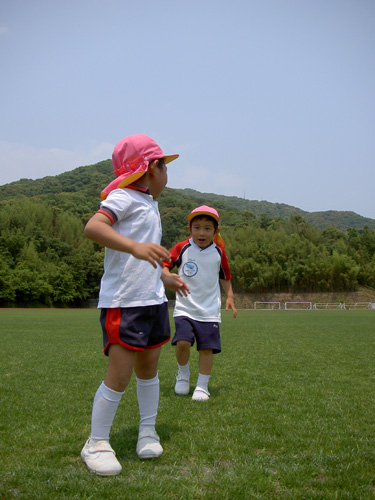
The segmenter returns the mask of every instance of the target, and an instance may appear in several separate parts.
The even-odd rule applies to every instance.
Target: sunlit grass
[[[97,310],[1,310],[0,424],[1,442],[0,467],[0,498],[44,499],[166,499],[280,499],[370,499],[375,497],[375,367],[375,311],[240,311],[235,321],[229,313],[223,312],[222,335],[222,353],[215,356],[210,385],[211,399],[206,403],[193,402],[190,397],[176,397],[173,390],[176,371],[174,349],[168,344],[163,348],[159,369],[161,389],[157,426],[165,452],[159,460],[140,462],[135,452],[138,423],[138,414],[134,380],[129,386],[122,400],[112,429],[111,442],[123,467],[122,475],[112,478],[101,478],[90,474],[80,459],[80,451],[89,433],[92,399],[106,371],[106,359],[101,353],[101,335]],[[197,377],[197,353],[193,349],[191,359],[192,387]]]

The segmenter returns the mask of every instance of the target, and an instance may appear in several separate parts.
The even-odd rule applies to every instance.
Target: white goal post
[[[312,310],[312,302],[285,302],[285,310]]]
[[[259,310],[280,310],[281,308],[281,303],[279,302],[265,302],[257,301],[255,302],[254,303],[254,309]]]

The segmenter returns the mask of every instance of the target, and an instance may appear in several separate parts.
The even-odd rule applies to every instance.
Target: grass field
[[[106,359],[101,353],[101,333],[97,310],[0,310],[1,329],[0,404],[0,499],[282,499],[375,499],[375,311],[240,311],[236,320],[224,311],[221,330],[223,352],[215,357],[210,385],[211,399],[206,403],[192,402],[191,397],[174,396],[175,365],[174,350],[168,343],[163,349],[159,369],[161,388],[157,427],[164,449],[162,457],[153,461],[140,461],[135,453],[138,425],[138,415],[134,379],[123,397],[112,429],[111,442],[123,467],[122,475],[112,478],[98,477],[89,473],[80,458],[80,451],[89,433],[92,400],[106,370]],[[191,357],[192,384],[196,381],[196,350]]]

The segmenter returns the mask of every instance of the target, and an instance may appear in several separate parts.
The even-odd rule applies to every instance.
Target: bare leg
[[[213,353],[212,349],[203,349],[199,351],[199,373],[203,374],[204,375],[210,375],[212,369],[213,363]]]
[[[179,365],[184,366],[189,362],[191,343],[188,341],[181,340],[177,342],[175,352],[177,361]]]
[[[179,395],[186,395],[189,393],[190,387],[189,383],[190,379],[189,362],[191,343],[189,341],[179,340],[176,345],[176,350],[175,352],[178,365],[178,373],[176,379],[175,389],[175,393]]]
[[[153,349],[147,349],[141,352],[137,352],[135,359],[134,369],[137,377],[145,380],[154,378],[157,374],[158,361],[161,353],[161,346]]]
[[[119,392],[123,392],[129,383],[131,378],[133,368],[136,358],[136,352],[125,348],[118,344],[114,344],[109,347],[108,366],[106,376],[104,381],[105,385],[111,389]]]

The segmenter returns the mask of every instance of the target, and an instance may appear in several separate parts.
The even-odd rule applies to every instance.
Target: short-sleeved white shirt
[[[130,254],[105,248],[104,271],[101,282],[98,307],[103,308],[132,307],[155,305],[160,304],[166,301],[164,286],[160,278],[161,274],[161,267],[155,269],[149,262],[135,258]],[[158,204],[151,195],[135,190],[126,188],[113,190],[100,205],[100,210],[108,210],[116,217],[112,227],[122,235],[141,243],[153,243],[160,244],[161,238],[161,224]]]
[[[202,250],[199,246],[194,243],[193,238],[190,239],[179,243],[172,248],[171,252],[172,262],[168,263],[164,262],[166,266],[171,268],[176,265],[178,269],[179,276],[186,282],[190,289],[191,293],[186,297],[182,297],[176,293],[176,299],[173,317],[182,316],[186,316],[197,321],[208,322],[221,322],[221,304],[220,279],[227,280],[231,278],[227,257],[225,251],[214,243]]]

